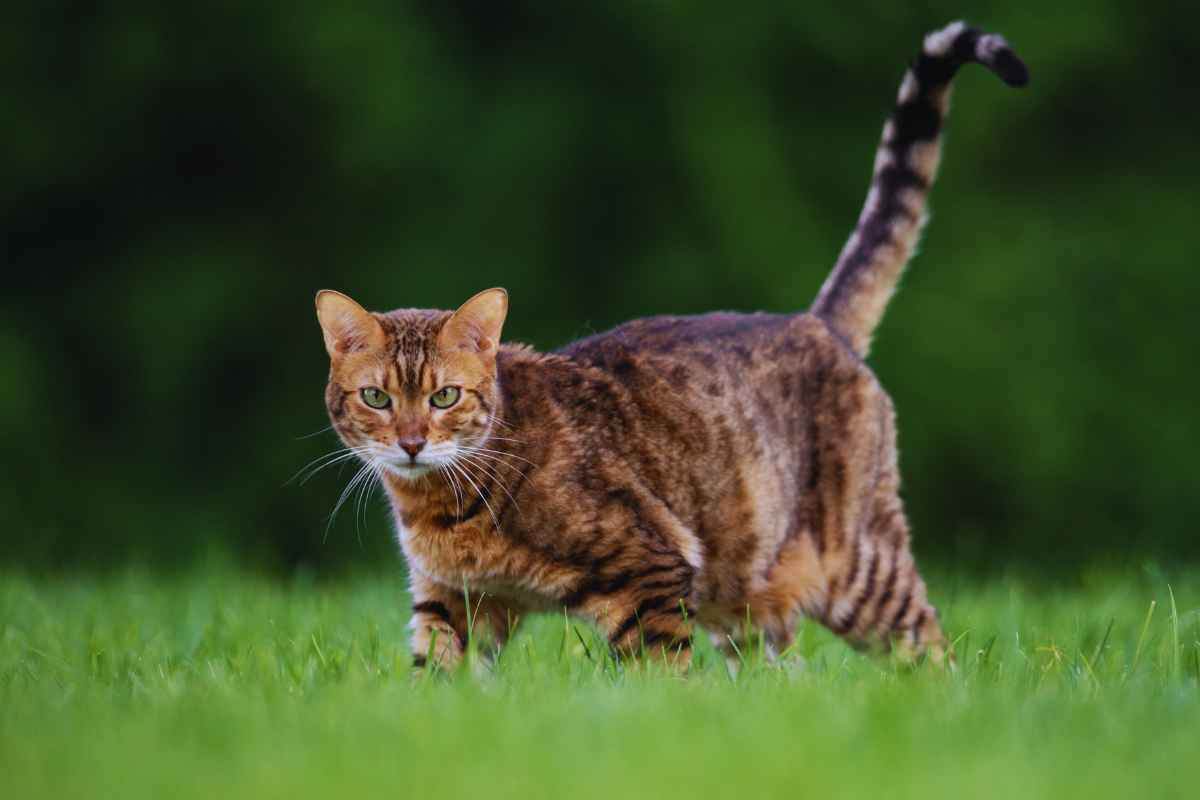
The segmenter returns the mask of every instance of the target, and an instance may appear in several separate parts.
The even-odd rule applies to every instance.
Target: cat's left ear
[[[445,324],[439,335],[438,344],[443,352],[458,351],[471,352],[486,356],[494,355],[499,346],[501,332],[508,309],[508,295],[504,288],[492,288],[478,293],[459,307]]]

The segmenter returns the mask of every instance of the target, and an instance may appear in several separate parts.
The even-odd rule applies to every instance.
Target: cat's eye
[[[383,409],[388,407],[391,403],[391,398],[386,392],[376,387],[366,387],[361,390],[361,396],[364,402],[369,406],[376,409]]]
[[[435,408],[444,409],[451,407],[457,402],[460,396],[460,388],[453,386],[445,386],[430,396],[430,402]]]

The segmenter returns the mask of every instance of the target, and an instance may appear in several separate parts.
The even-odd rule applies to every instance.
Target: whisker
[[[462,485],[462,480],[450,470],[446,470],[446,474],[450,476],[458,490],[458,516],[462,517],[462,513],[467,510],[467,487]]]
[[[486,454],[473,452],[468,450],[461,450],[458,457],[471,457],[494,469],[503,468],[515,474],[519,479],[524,480],[528,479],[526,472],[510,463],[502,460],[494,456],[490,456]],[[495,477],[499,478],[499,474]]]
[[[353,518],[357,535],[361,542],[361,526],[362,500],[364,490],[371,485],[371,478],[375,472],[372,468],[369,475],[365,477],[360,481],[353,495],[354,502],[353,511]]]
[[[446,488],[450,489],[451,494],[454,493],[454,487],[450,486],[450,481],[446,479],[446,471],[442,464],[438,464],[436,468],[438,475],[442,476],[442,480],[445,481]],[[454,496],[456,507],[458,504],[458,496],[456,493]],[[454,515],[457,516],[457,510]]]
[[[519,504],[499,475],[485,464],[481,462],[473,460],[472,456],[468,455],[459,455],[463,460],[479,469],[492,478],[500,487],[520,513],[520,508]]]
[[[369,447],[345,447],[322,455],[315,458],[295,473],[284,485],[287,485],[300,478],[301,486],[322,470],[326,468],[369,451]]]
[[[294,437],[296,441],[306,440],[320,435],[333,429],[333,425],[330,424],[314,432],[302,436]]]
[[[509,452],[480,447],[475,445],[460,445],[460,448],[474,453],[489,454],[496,456],[500,456],[512,458],[522,461],[532,466],[538,466],[535,463],[525,458]]]
[[[381,474],[378,466],[372,465],[371,474],[361,484],[357,494],[355,508],[356,536],[361,547],[362,541],[362,531],[366,524],[370,500],[372,495],[381,482]]]
[[[299,479],[299,485],[304,485],[323,470],[334,466],[341,465],[348,461],[351,461],[357,458],[361,458],[367,454],[364,453],[346,453],[340,455],[314,467]]]
[[[437,467],[438,473],[442,475],[455,497],[457,509],[456,512],[456,517],[462,518],[462,499],[457,484],[452,475],[444,464]]]
[[[496,464],[478,460],[480,457],[476,455],[461,453],[456,457],[465,463],[469,463],[480,471],[484,471],[490,477],[499,482],[506,491],[508,491],[507,479],[503,477],[498,473]],[[526,480],[526,476],[520,471],[510,467],[516,474],[516,480],[521,481]]]
[[[488,434],[486,438],[489,440],[493,440],[511,442],[521,444],[527,444],[526,440],[492,434]]]
[[[306,472],[311,468],[321,469],[322,463],[328,459],[334,459],[347,455],[347,450],[343,448],[332,452],[320,455],[308,462],[293,474],[284,484],[287,485]]]
[[[447,474],[452,480],[458,495],[458,511],[457,515],[460,519],[465,509],[465,498],[466,490],[458,476],[447,469]]]
[[[327,541],[328,535],[339,511],[357,487],[357,485],[369,475],[372,469],[372,465],[368,462],[365,462],[343,490],[334,508],[329,517],[323,539],[323,543]]]
[[[485,455],[493,457],[501,456],[507,458],[515,458],[519,461],[525,461],[529,463],[528,459],[515,455],[515,453],[506,452],[502,450],[493,450],[488,447],[481,447],[477,445],[458,445],[457,450],[464,450],[479,453],[485,453]]]
[[[499,531],[499,524],[493,509],[482,491],[479,487],[466,471],[456,464],[452,462],[448,462],[447,466],[451,467],[458,474],[468,481],[488,510],[493,522],[495,529]]]
[[[508,476],[502,476],[497,470],[497,465],[479,460],[479,456],[475,456],[460,453],[457,459],[469,464],[501,484],[502,488],[507,492],[509,490],[508,483],[512,482],[512,477]],[[517,484],[526,480],[526,476],[518,470],[513,470]]]

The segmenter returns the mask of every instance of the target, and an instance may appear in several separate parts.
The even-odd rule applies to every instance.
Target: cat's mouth
[[[406,479],[413,480],[423,476],[433,470],[434,466],[428,463],[407,461],[402,462],[397,460],[384,462],[385,469],[394,475]]]
[[[453,459],[453,450],[442,445],[423,448],[416,456],[389,448],[375,453],[375,462],[390,474],[408,480],[416,480],[444,466]]]

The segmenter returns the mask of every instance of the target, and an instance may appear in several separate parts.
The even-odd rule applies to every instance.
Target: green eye
[[[430,403],[435,407],[441,409],[445,409],[454,405],[458,400],[460,396],[460,388],[453,386],[445,386],[430,396]]]
[[[383,409],[388,407],[391,403],[391,398],[386,392],[376,387],[366,387],[361,390],[361,396],[364,402],[369,406],[376,409]]]

